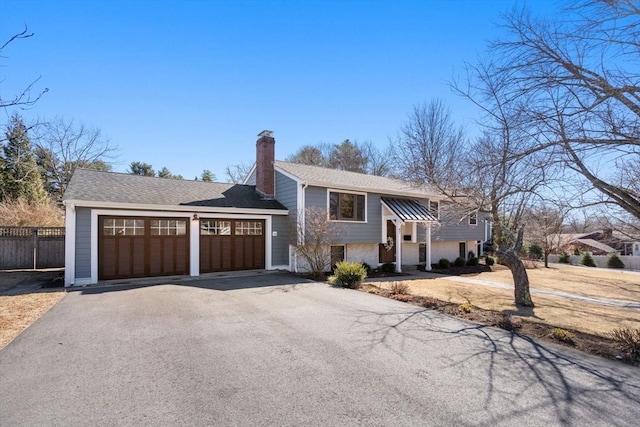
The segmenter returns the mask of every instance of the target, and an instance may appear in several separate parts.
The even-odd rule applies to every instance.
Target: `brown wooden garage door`
[[[181,218],[160,218],[99,216],[99,279],[104,280],[124,278],[146,277],[189,274],[189,221]]]
[[[218,219],[212,220],[200,219],[200,273],[223,271],[255,269],[265,269],[265,220],[248,220]]]

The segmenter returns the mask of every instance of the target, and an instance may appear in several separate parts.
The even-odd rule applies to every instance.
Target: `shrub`
[[[467,303],[460,304],[459,308],[464,312],[467,313],[471,313],[473,307],[472,304],[471,304],[467,302]]]
[[[367,276],[371,274],[372,270],[373,271],[371,266],[367,263],[363,261],[362,263],[361,261],[362,266],[365,268],[367,275]]]
[[[573,254],[576,256],[579,256],[580,254],[580,250],[577,248],[576,249],[575,247],[574,252]]]
[[[522,327],[521,320],[513,318],[511,313],[507,312],[504,312],[502,318],[497,322],[497,326],[508,331],[514,331]]]
[[[361,263],[355,262],[342,261],[337,263],[333,275],[329,277],[329,282],[332,286],[358,289],[367,276],[366,268]]]
[[[543,255],[543,250],[539,243],[533,243],[529,245],[528,252],[529,257],[533,259],[542,259]]]
[[[380,268],[380,270],[384,273],[391,273],[395,272],[395,264],[393,263],[384,263]]]
[[[450,261],[447,259],[443,258],[441,259],[440,259],[438,263],[438,267],[442,269],[448,269],[450,266]]]
[[[488,266],[490,266],[494,265],[495,261],[494,258],[487,256],[485,260],[485,264]]]
[[[575,344],[575,339],[574,335],[570,332],[564,329],[560,328],[555,328],[551,335],[553,338],[557,340],[571,345]]]
[[[454,264],[455,267],[464,267],[466,262],[464,258],[460,257],[459,257],[455,259]]]
[[[624,263],[620,258],[616,252],[612,252],[608,257],[606,260],[606,267],[609,268],[618,269],[622,269],[625,267]]]
[[[569,254],[565,252],[563,252],[559,255],[558,262],[558,263],[571,264],[571,262]]]
[[[392,296],[393,295],[406,295],[410,294],[409,290],[409,286],[406,283],[402,282],[392,282],[391,286],[389,290]]]
[[[626,358],[634,362],[640,362],[640,328],[635,329],[625,328],[617,328],[608,334],[620,347]]]
[[[469,266],[476,266],[479,264],[478,260],[479,259],[475,257],[471,257],[467,260],[466,265]]]
[[[596,264],[593,258],[589,252],[585,252],[581,258],[580,263],[581,265],[589,267],[596,267]]]

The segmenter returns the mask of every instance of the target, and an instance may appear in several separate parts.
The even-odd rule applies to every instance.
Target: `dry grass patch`
[[[32,324],[65,296],[67,292],[61,291],[54,291],[52,292],[43,292],[9,296],[0,296],[0,350],[6,346],[28,327]]]
[[[555,290],[583,295],[636,301],[640,301],[640,274],[616,270],[606,271],[608,270],[584,269],[567,267],[553,268],[539,267],[527,270],[532,288]],[[486,280],[513,285],[512,276],[509,270],[500,266],[495,271],[482,273],[473,276],[474,279]]]
[[[476,307],[497,312],[510,312],[531,322],[536,322],[584,332],[601,336],[605,336],[614,329],[619,327],[640,328],[640,311],[636,310],[605,306],[597,304],[544,295],[532,295],[536,307],[532,310],[528,309],[524,310],[517,308],[514,303],[513,291],[477,285],[454,282],[450,280],[441,279],[407,280],[412,294],[432,297],[444,301],[456,304],[469,303]]]

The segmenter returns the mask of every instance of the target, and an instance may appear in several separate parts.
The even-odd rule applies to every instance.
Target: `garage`
[[[98,267],[98,279],[103,280],[189,274],[189,221],[184,218],[163,218],[99,216]]]
[[[200,219],[200,273],[255,269],[265,269],[265,220],[227,219]]]

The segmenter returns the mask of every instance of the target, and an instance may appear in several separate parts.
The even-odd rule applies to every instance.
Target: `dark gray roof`
[[[262,199],[256,192],[254,186],[224,183],[218,183],[159,178],[83,169],[76,169],[64,195],[64,200],[70,200],[90,202],[104,202],[149,205],[182,206],[217,207],[253,209],[274,209],[287,210],[284,206],[275,200]]]
[[[286,172],[311,185],[329,187],[359,189],[359,190],[383,194],[395,194],[426,198],[431,197],[438,196],[439,193],[434,189],[427,186],[418,186],[404,180],[359,173],[288,162],[276,161],[275,166]]]
[[[403,221],[438,221],[429,211],[426,207],[414,200],[406,199],[382,197],[383,202],[397,217]]]

